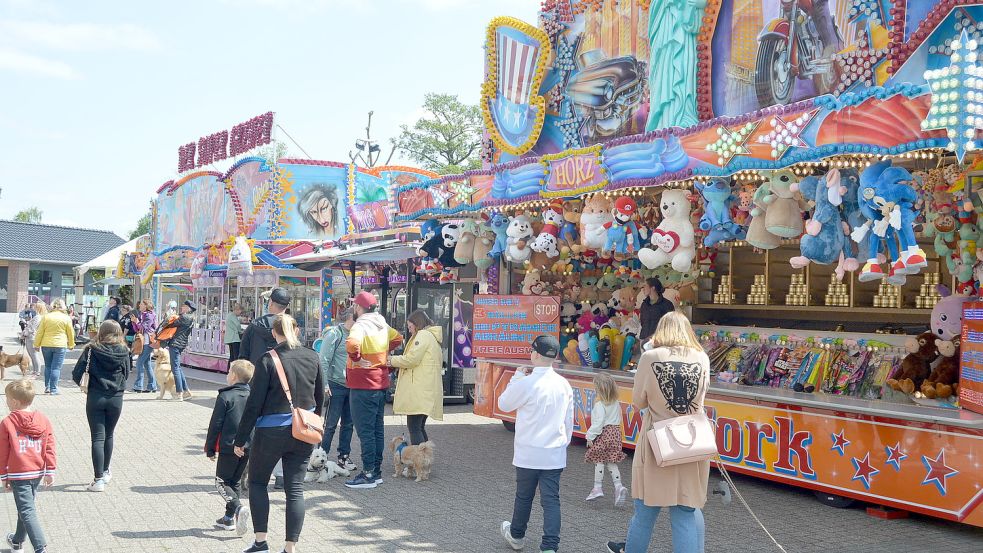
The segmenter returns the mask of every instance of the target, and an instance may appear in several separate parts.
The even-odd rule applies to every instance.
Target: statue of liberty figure
[[[649,68],[649,85],[650,101],[646,132],[672,126],[687,127],[698,123],[696,108],[696,79],[697,63],[696,40],[702,21],[706,0],[652,0],[649,9],[649,39],[650,45]]]

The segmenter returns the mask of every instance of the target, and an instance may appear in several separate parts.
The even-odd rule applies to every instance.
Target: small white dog
[[[313,450],[304,480],[305,483],[317,482],[318,483],[323,483],[337,476],[342,476],[347,477],[351,475],[351,471],[343,468],[333,461],[329,460],[327,452],[322,448],[318,447]]]

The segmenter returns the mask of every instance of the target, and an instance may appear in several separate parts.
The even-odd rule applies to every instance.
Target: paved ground
[[[200,452],[216,386],[198,380],[192,384],[197,396],[191,403],[161,402],[145,395],[127,395],[116,437],[114,480],[105,494],[94,494],[83,490],[91,477],[82,395],[69,383],[60,397],[39,396],[36,405],[53,419],[58,440],[59,476],[53,489],[41,493],[39,507],[53,552],[235,552],[245,546],[245,540],[210,526],[224,506],[211,486],[213,465]],[[465,406],[453,406],[443,423],[431,423],[428,431],[437,445],[437,465],[430,483],[418,483],[385,475],[387,483],[373,491],[348,490],[339,480],[309,486],[307,519],[299,551],[462,553],[508,551],[498,534],[498,523],[510,515],[514,490],[510,435],[499,423],[471,415]],[[810,493],[740,477],[736,484],[788,552],[978,552],[983,550],[983,530],[920,517],[897,521],[883,521],[869,517],[859,508],[839,510],[819,504]],[[607,499],[587,505],[583,499],[591,486],[592,468],[582,463],[583,444],[570,448],[570,465],[562,480],[563,515],[562,550],[570,552],[602,552],[604,541],[624,535],[631,508],[615,509]],[[745,511],[735,503],[727,506],[713,498],[706,507],[707,552],[775,551]],[[283,496],[274,492],[270,539],[278,545],[283,535]],[[663,517],[651,551],[670,552],[668,522]],[[16,514],[10,497],[0,498],[0,527],[12,527]],[[527,551],[536,550],[541,529],[541,510],[534,508]],[[0,343],[13,347],[10,317],[0,318]],[[402,432],[402,417],[387,418],[387,437]],[[627,460],[621,470],[630,479]]]

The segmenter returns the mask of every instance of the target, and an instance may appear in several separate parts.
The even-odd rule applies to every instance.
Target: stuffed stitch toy
[[[723,179],[716,178],[705,184],[696,181],[694,187],[704,200],[704,212],[699,221],[699,229],[707,233],[703,240],[703,246],[711,247],[722,241],[737,239],[744,239],[747,230],[732,221],[731,216],[731,206],[735,199],[729,182]]]
[[[662,193],[660,200],[662,219],[658,226],[651,232],[651,247],[641,249],[638,254],[638,259],[649,269],[655,269],[669,263],[675,271],[681,272],[688,271],[696,255],[694,228],[690,217],[692,205],[685,190],[669,189]]]
[[[606,237],[602,252],[611,252],[621,256],[636,251],[640,246],[640,237],[637,225],[633,219],[637,214],[637,205],[631,198],[622,196],[617,199],[611,212],[612,220],[604,224],[606,231]]]
[[[792,190],[795,176],[790,170],[781,170],[774,173],[769,182],[770,194],[764,198],[764,202],[769,206],[765,215],[765,230],[781,238],[797,238],[802,234],[803,230],[802,212],[805,207],[800,195]]]
[[[488,253],[493,259],[497,259],[503,255],[508,248],[508,229],[512,219],[500,213],[496,213],[486,220],[495,235],[495,241],[492,250]]]
[[[769,250],[777,248],[780,244],[781,238],[767,231],[766,224],[766,217],[768,206],[764,199],[771,195],[769,183],[762,183],[756,190],[753,197],[753,207],[750,212],[751,220],[746,235],[747,242],[758,249]]]
[[[823,179],[814,176],[806,177],[800,182],[793,185],[793,189],[800,192],[804,198],[813,198],[815,202],[815,209],[811,218],[805,225],[806,232],[800,240],[800,248],[801,256],[790,258],[790,263],[793,268],[800,269],[812,262],[824,265],[832,263],[842,256],[844,237],[838,205],[842,203],[843,194],[847,191],[840,186],[839,172],[835,169],[827,173]]]

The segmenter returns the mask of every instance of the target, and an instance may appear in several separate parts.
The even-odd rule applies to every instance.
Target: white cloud
[[[0,71],[5,70],[32,74],[42,76],[63,79],[74,79],[79,77],[78,73],[70,66],[63,62],[26,54],[15,50],[0,48]]]
[[[153,33],[141,26],[127,23],[119,24],[57,23],[39,21],[9,20],[0,22],[0,39],[19,44],[31,44],[52,49],[68,51],[121,50],[133,50],[148,51],[160,49],[161,43]]]

